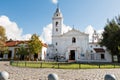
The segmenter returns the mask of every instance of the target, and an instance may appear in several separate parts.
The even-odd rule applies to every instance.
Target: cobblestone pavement
[[[24,68],[14,67],[9,65],[9,62],[4,62],[0,61],[0,72],[3,71],[7,71],[10,75],[10,76],[9,80],[48,80],[47,78],[48,74],[52,73],[56,73],[58,75],[59,79],[60,80],[104,80],[105,73],[106,74],[114,74],[116,76],[117,80],[119,80],[120,78],[120,69],[72,69],[74,70],[68,69],[56,69],[40,68]]]

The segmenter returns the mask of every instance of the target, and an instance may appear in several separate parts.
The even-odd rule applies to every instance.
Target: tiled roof
[[[17,46],[19,44],[24,43],[28,43],[30,41],[7,41],[6,44],[6,46],[11,47]],[[43,43],[42,45],[45,47],[47,47],[47,44]]]
[[[24,42],[25,41],[7,41],[6,44],[6,46],[11,47],[15,46]]]
[[[94,48],[94,49],[96,53],[100,52],[104,52],[106,51],[102,48]]]

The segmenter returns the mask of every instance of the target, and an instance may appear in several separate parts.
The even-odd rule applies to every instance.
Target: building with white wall
[[[48,45],[46,59],[55,59],[56,61],[56,56],[58,61],[67,61],[86,62],[86,61],[89,62],[89,61],[92,62],[97,62],[95,61],[104,62],[111,62],[111,56],[105,48],[101,47],[100,46],[99,44],[95,44],[89,43],[89,35],[79,31],[79,30],[74,29],[74,28],[65,33],[63,33],[63,16],[59,8],[57,6],[57,8],[53,16],[52,21],[52,44]],[[96,46],[97,45],[99,46]],[[90,47],[91,46],[93,47]]]
[[[89,49],[90,53],[89,51],[90,58],[89,56],[89,61],[94,62],[112,62],[111,54],[109,52],[106,48],[105,46],[101,46],[97,43],[89,43]]]
[[[68,61],[72,60],[74,61],[78,61],[85,60],[86,58],[86,53],[88,52],[89,48],[89,39],[88,37],[89,35],[79,31],[80,30],[77,30],[73,28],[73,29],[68,31],[67,33],[63,33],[63,18],[62,13],[61,13],[59,8],[57,8],[53,16],[52,21],[52,43],[48,48],[47,52],[49,57],[52,58],[54,58],[56,56],[60,59],[58,60]]]
[[[8,48],[8,53],[6,54],[0,53],[0,58],[9,60],[13,59],[14,60],[20,60],[20,56],[17,55],[17,53],[18,49],[22,46],[21,45],[25,47],[27,51],[29,47],[28,46],[29,41],[20,41],[16,40],[18,41],[14,41],[10,40],[12,41],[8,41],[7,40],[6,45]],[[46,54],[47,46],[48,45],[44,44],[43,43],[42,50],[39,54],[36,54],[32,55],[33,60],[35,60],[35,58],[42,60],[46,60],[45,59]],[[29,55],[25,57],[25,60],[28,60],[29,59]]]

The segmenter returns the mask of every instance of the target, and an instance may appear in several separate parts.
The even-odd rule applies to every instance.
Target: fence
[[[20,67],[25,67],[40,68],[48,68],[63,69],[96,69],[100,68],[99,69],[105,68],[109,69],[107,68],[120,68],[120,64],[118,63],[75,63],[61,62],[47,62],[33,61],[10,61],[10,65]]]

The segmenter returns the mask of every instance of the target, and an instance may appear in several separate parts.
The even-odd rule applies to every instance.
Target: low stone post
[[[117,80],[115,76],[115,75],[110,74],[106,74],[104,78],[104,80]]]
[[[58,75],[54,73],[48,75],[48,80],[59,80]]]
[[[3,72],[0,72],[0,80],[8,80],[9,76],[9,73],[5,71],[1,71]]]

